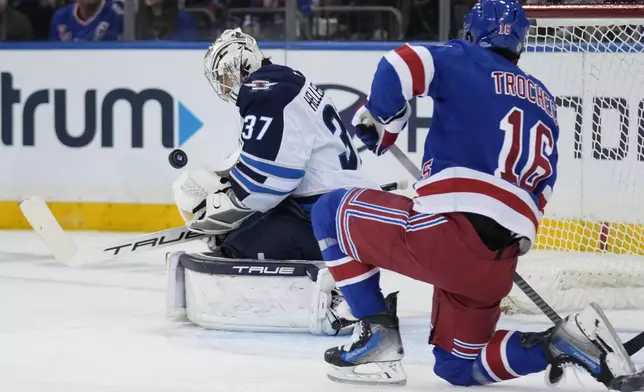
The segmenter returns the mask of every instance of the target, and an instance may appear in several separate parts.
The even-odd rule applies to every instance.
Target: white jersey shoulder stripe
[[[422,96],[427,96],[429,92],[429,86],[434,78],[435,70],[434,62],[433,57],[429,49],[423,46],[413,45],[409,45],[419,57],[422,63],[424,70],[425,78],[425,89]]]
[[[413,85],[411,72],[408,67],[404,60],[394,51],[389,51],[385,56],[385,58],[389,64],[393,67],[395,71],[398,76],[401,86],[402,90],[402,94],[405,100],[409,100],[413,98],[413,92],[412,87]]]
[[[393,67],[400,81],[403,96],[405,100],[409,100],[416,96],[426,96],[429,91],[429,85],[433,79],[435,70],[433,57],[428,49],[424,47],[407,44],[386,54],[385,58],[389,64]]]

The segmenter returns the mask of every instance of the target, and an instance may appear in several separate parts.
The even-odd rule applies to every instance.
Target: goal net
[[[519,261],[519,273],[557,311],[580,309],[593,300],[608,309],[644,309],[644,5],[577,5],[534,5],[525,7],[531,23],[526,50],[519,64],[522,69],[542,80],[557,100],[560,131],[559,150],[559,176],[533,251]],[[503,305],[505,312],[538,312],[538,309],[515,287]]]

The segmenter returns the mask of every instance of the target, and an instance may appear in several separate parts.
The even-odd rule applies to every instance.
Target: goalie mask
[[[265,57],[259,48],[255,39],[251,36],[242,32],[239,28],[226,30],[208,49],[205,56],[205,75],[219,97],[227,102],[236,103],[237,98],[241,84],[251,73],[257,71],[262,65],[262,61]]]

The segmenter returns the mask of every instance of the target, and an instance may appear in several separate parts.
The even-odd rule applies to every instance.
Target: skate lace
[[[566,377],[566,369],[571,369],[577,381],[581,386],[585,388],[585,386],[581,379],[579,375],[579,371],[586,373],[590,373],[584,367],[572,360],[565,360],[561,362],[560,361],[559,365],[562,369],[563,373],[562,378],[562,382]]]
[[[332,295],[329,307],[330,311],[326,313],[326,317],[328,321],[332,327],[336,331],[336,335],[340,333],[340,330],[347,327],[356,322],[355,320],[351,320],[343,317],[345,316],[335,313],[344,301],[344,297],[339,290],[331,290]]]
[[[364,322],[360,321],[356,323],[356,324],[353,330],[350,340],[345,344],[338,347],[344,351],[350,351],[355,343],[359,342],[365,337],[366,331],[366,326]]]
[[[564,367],[565,368],[567,367],[572,369],[572,372],[575,377],[577,381],[581,386],[585,388],[585,386],[580,377],[579,374],[580,371],[587,372],[582,366],[576,364],[572,364]],[[563,377],[561,378],[565,378],[565,371]]]

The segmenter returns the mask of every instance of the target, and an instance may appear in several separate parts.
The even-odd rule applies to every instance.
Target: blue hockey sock
[[[479,384],[484,384],[502,381],[545,370],[548,364],[543,348],[539,344],[528,346],[522,344],[521,339],[522,333],[517,331],[497,330],[493,336],[476,360],[473,369],[473,378],[477,380]]]
[[[384,299],[379,284],[380,273],[378,268],[374,266],[361,263],[345,255],[344,258],[332,261],[327,261],[327,265],[331,273],[338,285],[351,309],[354,316],[360,318],[377,315],[385,311],[385,306]]]
[[[527,347],[521,343],[522,332],[500,330],[495,332],[492,338],[475,359],[467,359],[460,355],[448,352],[438,346],[433,349],[436,361],[434,368],[435,374],[454,385],[467,386],[482,385],[512,379],[529,374],[544,371],[548,364],[543,349],[538,344]]]
[[[322,196],[313,207],[311,215],[315,235],[320,247],[322,254],[332,275],[336,281],[355,317],[359,318],[376,315],[385,310],[384,298],[379,285],[379,269],[374,266],[361,263],[346,255],[339,247],[336,226],[336,216],[348,190],[337,190]]]

